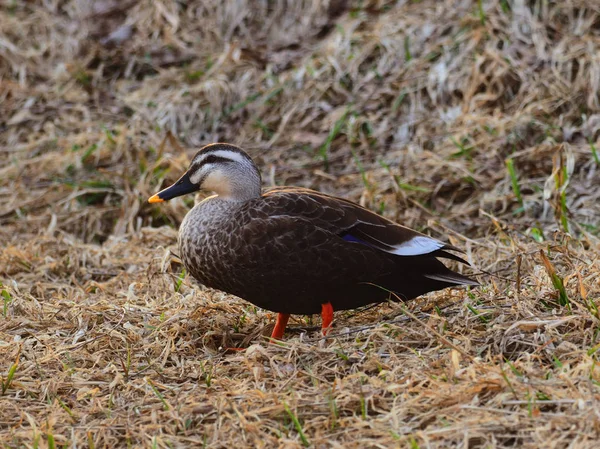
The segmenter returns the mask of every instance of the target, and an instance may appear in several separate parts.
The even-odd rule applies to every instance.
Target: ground
[[[405,1],[283,0],[261,1],[87,0],[3,1],[0,12],[0,447],[245,447],[596,448],[600,432],[599,311],[600,275],[600,7],[592,1]],[[175,258],[177,227],[195,199],[190,196],[154,206],[146,198],[179,177],[198,147],[217,140],[239,144],[257,159],[266,185],[301,185],[348,198],[390,218],[464,249],[471,266],[461,269],[481,282],[479,289],[445,289],[410,302],[336,314],[331,338],[320,338],[318,317],[294,317],[284,342],[270,345],[266,339],[275,316],[228,295],[198,286]]]

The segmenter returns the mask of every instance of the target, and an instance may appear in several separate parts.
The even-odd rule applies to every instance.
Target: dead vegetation
[[[4,447],[301,447],[596,447],[600,432],[598,348],[600,277],[600,7],[589,1],[285,1],[81,1],[5,2],[0,5],[0,342],[0,444]],[[296,330],[280,345],[267,344],[262,337],[274,315],[231,297],[196,286],[171,257],[178,224],[194,200],[186,197],[155,207],[144,200],[178,176],[197,147],[213,141],[233,142],[247,149],[262,166],[265,185],[301,185],[351,198],[395,220],[465,248],[483,286],[473,291],[447,290],[408,303],[336,315],[334,339],[321,340],[310,318],[296,317]],[[249,346],[245,352],[226,354],[222,348],[236,344]]]

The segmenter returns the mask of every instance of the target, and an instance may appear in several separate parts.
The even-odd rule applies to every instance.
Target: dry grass
[[[302,447],[597,447],[600,430],[599,312],[600,286],[600,8],[590,1],[319,1],[67,1],[23,2],[4,0],[0,9],[0,305],[0,447]],[[179,175],[198,145],[226,140],[246,147],[262,166],[265,184],[303,185],[351,198],[398,221],[466,248],[475,268],[493,274],[478,276],[484,286],[471,292],[447,289],[410,303],[336,315],[335,337],[324,341],[313,328],[319,321],[297,316],[295,324],[309,330],[290,332],[282,345],[268,345],[262,337],[274,316],[237,299],[196,286],[171,256],[177,226],[194,199],[185,197],[157,207],[144,200]],[[221,348],[237,344],[249,346],[246,352],[227,354]]]

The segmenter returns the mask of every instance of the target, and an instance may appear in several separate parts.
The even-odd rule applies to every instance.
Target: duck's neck
[[[236,183],[232,183],[224,189],[220,189],[220,191],[214,193],[217,193],[217,198],[228,201],[237,202],[245,202],[250,200],[261,196],[261,190],[260,186],[245,184],[241,183],[237,184]]]
[[[256,170],[249,170],[244,167],[231,167],[226,174],[219,170],[212,173],[208,176],[204,184],[208,190],[213,190],[221,200],[236,202],[244,202],[261,196],[261,181],[260,176]]]

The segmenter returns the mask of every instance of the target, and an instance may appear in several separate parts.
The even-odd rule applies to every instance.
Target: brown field
[[[422,448],[591,448],[600,445],[600,274],[600,4],[587,0],[413,1],[275,0],[235,1],[2,0],[0,12],[0,448],[90,447],[215,448],[275,447]],[[300,185],[349,198],[392,219],[463,248],[473,267],[463,269],[482,283],[478,289],[450,289],[401,304],[337,313],[332,338],[320,338],[318,317],[294,317],[283,344],[266,342],[275,315],[229,295],[197,286],[175,258],[177,226],[195,200],[191,196],[152,206],[145,199],[178,177],[198,147],[214,141],[232,142],[246,148],[261,166],[265,185]],[[223,347],[244,346],[247,350],[228,354]]]

